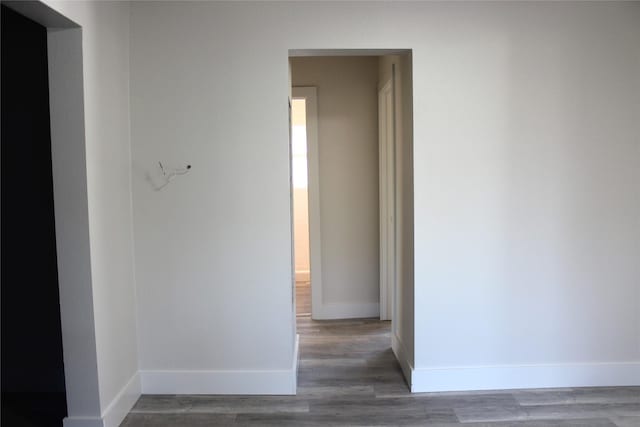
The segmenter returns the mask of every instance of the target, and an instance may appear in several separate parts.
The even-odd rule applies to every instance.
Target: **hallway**
[[[631,427],[640,425],[640,387],[563,389],[427,394],[410,394],[399,367],[389,347],[390,323],[374,319],[315,322],[308,317],[299,317],[300,357],[297,396],[142,396],[123,423],[122,427],[169,427],[242,425],[247,426],[359,426],[385,425],[457,427],[502,427],[511,426],[534,427]]]

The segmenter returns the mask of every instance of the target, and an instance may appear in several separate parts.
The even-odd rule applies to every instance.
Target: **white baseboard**
[[[228,395],[232,394],[243,395],[295,395],[297,388],[297,377],[299,346],[299,338],[297,335],[293,353],[293,361],[290,369],[278,370],[241,370],[207,371],[185,370],[179,371],[157,370],[141,370],[142,394],[215,394]]]
[[[120,391],[106,408],[102,412],[101,417],[66,417],[63,421],[63,427],[118,427],[135,404],[141,394],[141,382],[139,373],[137,371],[124,387]]]
[[[139,374],[137,371],[135,375],[134,375],[102,413],[102,419],[104,423],[104,427],[118,427],[135,404],[141,395],[141,379]]]
[[[296,334],[294,349],[293,358],[293,367],[292,365],[293,374],[292,378],[293,382],[292,387],[292,394],[297,394],[297,378],[299,363],[299,343],[300,335]]]
[[[218,371],[141,371],[142,381],[142,394],[221,394],[254,395],[258,394],[271,395],[286,395],[295,394],[291,387],[295,382],[295,371],[291,369],[286,370]]]
[[[409,359],[409,355],[407,352],[402,340],[394,333],[392,333],[392,349],[401,367],[404,377],[411,390],[413,367]]]
[[[295,273],[295,278],[296,282],[309,282],[310,280],[310,270],[296,270]]]
[[[379,303],[325,303],[318,307],[312,306],[312,319],[317,320],[343,319],[356,318],[379,318],[380,314]]]
[[[601,386],[640,386],[640,362],[630,362],[628,363],[595,363],[552,365],[481,366],[477,367],[427,368],[416,368],[411,374],[411,392],[427,392],[493,390],[536,388],[596,387]]]

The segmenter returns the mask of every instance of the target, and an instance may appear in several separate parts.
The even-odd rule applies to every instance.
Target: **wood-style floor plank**
[[[410,393],[390,347],[390,324],[373,319],[314,321],[305,316],[297,318],[301,342],[297,396],[142,396],[122,424],[123,427],[254,426],[421,426],[448,427],[640,427],[640,387],[567,388],[563,389],[507,390],[455,393]]]

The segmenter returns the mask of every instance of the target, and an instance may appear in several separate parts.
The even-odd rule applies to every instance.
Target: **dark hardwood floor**
[[[122,425],[127,427],[168,426],[381,426],[494,427],[640,427],[640,387],[556,389],[428,394],[410,394],[390,348],[389,323],[376,320],[314,321],[307,317],[298,317],[298,331],[300,335],[300,357],[297,396],[142,396]]]

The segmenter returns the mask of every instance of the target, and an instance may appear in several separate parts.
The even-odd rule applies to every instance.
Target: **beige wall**
[[[379,288],[378,158],[377,101],[378,59],[374,57],[311,57],[291,59],[293,86],[316,86],[318,91],[318,129],[322,250],[323,304],[337,304],[342,308],[335,313],[338,317],[378,316]]]
[[[395,66],[395,106],[396,128],[395,138],[396,142],[396,231],[397,282],[395,308],[395,315],[393,329],[395,341],[394,348],[398,348],[405,353],[405,357],[413,364],[414,318],[413,302],[414,296],[413,290],[414,286],[413,219],[413,97],[412,88],[412,66],[411,53],[400,55],[387,55],[379,58],[379,87],[383,85],[393,77],[392,70]]]

